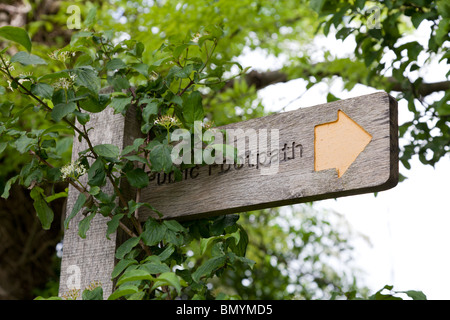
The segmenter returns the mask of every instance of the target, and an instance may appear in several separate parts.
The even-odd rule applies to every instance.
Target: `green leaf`
[[[109,70],[117,70],[125,68],[127,68],[127,66],[122,60],[118,58],[114,58],[109,61],[108,62],[106,65],[106,69]]]
[[[130,185],[136,188],[145,188],[149,183],[149,178],[147,174],[143,169],[140,168],[136,168],[126,173],[126,176]]]
[[[450,91],[447,91],[444,96],[441,100],[436,102],[435,105],[435,109],[439,115],[440,116],[442,117],[450,115]]]
[[[153,274],[158,274],[166,272],[170,272],[170,268],[166,264],[162,264],[161,262],[157,263],[146,263],[141,265],[140,268],[141,268],[147,271],[148,273]]]
[[[165,272],[160,275],[154,282],[152,289],[153,290],[158,287],[163,286],[169,285],[174,287],[178,293],[179,295],[181,292],[181,285],[180,280],[176,274],[172,272]]]
[[[87,113],[80,112],[76,110],[73,112],[76,117],[78,122],[82,125],[86,125],[89,121],[90,119],[90,115]]]
[[[149,76],[149,71],[148,73],[149,67],[148,65],[143,63],[138,63],[140,64],[133,64],[131,67],[138,72],[144,76],[147,77]]]
[[[72,70],[76,76],[75,80],[75,84],[86,88],[95,94],[99,94],[98,93],[100,89],[100,80],[97,76],[97,75],[96,71],[89,66],[81,66],[83,67],[79,67]]]
[[[142,57],[142,54],[145,49],[145,47],[143,43],[141,42],[136,42],[133,49],[127,52],[130,54],[135,57],[140,58]]]
[[[157,256],[162,260],[160,261],[164,261],[168,259],[172,254],[175,250],[175,249],[173,245],[174,244],[170,244]]]
[[[310,0],[310,8],[312,9],[319,14],[321,13],[323,6],[325,2],[325,0]]]
[[[13,103],[9,101],[5,101],[7,102],[0,103],[0,113],[3,117],[7,118],[10,117],[11,113],[15,106],[14,103]],[[4,132],[3,131],[6,129],[4,127],[0,127],[0,134]]]
[[[154,219],[148,219],[145,224],[144,227],[144,231],[141,235],[141,237],[144,243],[148,246],[152,246],[156,245],[161,241],[164,239],[167,229],[167,228],[164,224],[160,223]]]
[[[138,138],[134,140],[132,145],[127,146],[122,150],[121,154],[122,156],[132,152],[137,152],[139,148],[145,141],[145,139],[143,138]]]
[[[78,213],[83,207],[86,202],[87,198],[86,197],[83,193],[80,193],[75,203],[69,216],[65,219],[64,224],[64,228],[67,229],[68,229],[69,223]]]
[[[135,155],[132,155],[128,156],[124,156],[123,158],[128,160],[131,161],[135,161],[140,162],[144,164],[148,164],[147,160],[145,158]]]
[[[49,203],[57,199],[67,197],[68,195],[67,191],[62,191],[64,192],[60,192],[52,195],[45,198],[46,202]],[[59,169],[58,170],[59,172]]]
[[[22,51],[21,51],[17,53],[11,58],[11,62],[18,62],[23,65],[25,66],[32,65],[47,65],[46,61],[39,57],[35,55]]]
[[[403,300],[402,298],[393,296],[392,294],[383,294],[382,292],[383,290],[387,290],[391,291],[393,288],[393,286],[391,285],[385,285],[385,286],[374,294],[369,297],[369,300]]]
[[[28,151],[32,145],[37,143],[37,139],[30,138],[25,134],[20,137],[20,138],[16,140],[15,145],[16,149],[21,153],[24,153]]]
[[[36,83],[38,84],[33,84],[31,87],[31,92],[35,95],[45,99],[51,99],[53,95],[54,90],[53,87],[47,84],[43,83]]]
[[[77,67],[85,66],[89,66],[88,65],[92,64],[93,60],[88,54],[81,54],[77,59],[74,65],[75,69]]]
[[[52,209],[50,208],[45,200],[42,195],[42,189],[36,187],[31,190],[30,195],[34,202],[33,204],[36,211],[38,217],[42,225],[42,229],[46,230],[50,229],[51,224],[53,220],[54,216]]]
[[[111,294],[108,298],[108,300],[115,300],[126,295],[133,294],[139,292],[139,290],[137,286],[133,285],[124,285],[126,286],[121,286]]]
[[[94,213],[91,213],[80,221],[79,223],[78,230],[78,234],[81,238],[85,239],[86,238],[86,234],[90,227],[90,223],[93,218],[95,217],[96,213],[97,212],[92,212]]]
[[[161,212],[160,212],[148,203],[137,203],[133,200],[131,200],[128,202],[129,214],[128,212],[128,217],[131,217],[131,213],[132,215],[136,210],[142,206],[144,206],[148,208],[157,214],[158,214],[159,218],[163,216]]]
[[[0,95],[2,95],[6,94],[6,90],[5,87],[4,87],[0,85]]]
[[[437,1],[437,10],[440,15],[445,18],[450,18],[450,4],[447,2],[449,1],[441,0],[439,1]]]
[[[5,150],[8,145],[8,143],[6,142],[1,142],[0,145],[0,154]]]
[[[97,155],[107,158],[118,158],[120,154],[119,148],[117,146],[110,144],[100,144],[102,145],[97,145],[93,147],[94,151],[98,154]]]
[[[245,229],[240,226],[238,226],[239,228],[239,232],[240,238],[237,244],[233,249],[233,252],[239,256],[243,256],[242,257],[246,255],[246,250],[249,242],[249,238],[247,233],[245,230]]]
[[[170,99],[169,103],[173,103],[176,104],[181,107],[183,106],[183,100],[180,96],[176,95],[175,95]]]
[[[109,94],[94,94],[86,88],[82,87],[77,92],[77,99],[83,99],[79,103],[80,107],[84,110],[89,112],[96,113],[103,111],[108,105],[110,101],[110,97]]]
[[[158,113],[158,103],[154,101],[148,101],[142,112],[142,117],[144,122],[149,122],[150,116],[153,115],[157,115]],[[145,101],[144,102],[145,104]]]
[[[36,297],[34,300],[64,300],[60,297],[52,296],[48,298],[45,298],[41,296]]]
[[[143,203],[137,203],[133,200],[129,200],[127,205],[129,210],[128,213],[128,217],[132,217],[130,216],[138,209],[145,204]]]
[[[95,24],[96,20],[97,7],[94,7],[89,10],[89,11],[84,22],[84,28],[89,28],[93,25]]]
[[[179,78],[187,78],[189,77],[193,70],[193,66],[192,64],[188,64],[176,73],[176,76]]]
[[[360,9],[363,9],[365,4],[366,0],[356,0],[356,4],[355,2],[356,6]]]
[[[98,193],[102,190],[97,186],[94,186],[90,188],[89,193],[90,194],[94,196],[98,194],[100,194]]]
[[[30,187],[33,182],[35,182],[39,183],[42,181],[43,177],[43,171],[41,168],[37,167],[38,168],[33,168],[32,171],[27,174],[23,183],[24,186],[26,187]]]
[[[226,257],[227,256],[223,255],[221,256],[215,257],[208,260],[204,263],[192,274],[192,278],[195,282],[199,281],[201,277],[206,276],[208,277],[219,268],[223,267],[226,262]]]
[[[103,162],[101,158],[98,158],[91,166],[88,171],[88,184],[91,186],[101,186],[105,183],[106,175],[106,174]]]
[[[133,259],[123,259],[119,261],[114,268],[113,271],[111,275],[111,279],[113,279],[120,275],[125,269],[131,265],[133,265],[137,264],[137,261]]]
[[[140,269],[133,269],[135,270],[130,270],[125,272],[119,279],[116,285],[120,285],[126,282],[139,281],[146,280],[153,281],[154,277],[149,274],[146,270]]]
[[[126,107],[131,103],[132,99],[132,97],[115,97],[117,98],[112,98],[111,102],[111,106],[115,111],[115,113],[122,113],[124,112]]]
[[[2,198],[7,199],[9,196],[9,192],[11,187],[16,181],[19,177],[19,175],[18,175],[11,178],[6,182],[3,192],[1,196]]]
[[[227,255],[229,257],[230,261],[231,265],[232,264],[237,260],[241,262],[245,265],[248,266],[252,270],[256,262],[247,258],[240,256],[239,256],[232,252],[228,252]]]
[[[124,76],[123,76],[119,75],[121,76],[116,76],[112,79],[111,83],[113,86],[115,91],[117,92],[121,92],[122,90],[126,90],[130,88],[131,85],[130,84],[128,79]]]
[[[216,237],[205,238],[201,238],[200,245],[200,249],[201,255],[204,255],[211,246],[217,241],[221,239],[221,237],[220,237],[214,236]]]
[[[183,44],[178,46],[173,50],[173,54],[174,58],[178,59],[181,54],[181,53],[185,51],[185,49],[189,47],[189,44]]]
[[[196,121],[203,121],[204,113],[202,103],[202,97],[199,91],[194,91],[186,97],[186,94],[183,98],[183,114],[185,119],[187,123],[192,124]]]
[[[82,300],[103,300],[103,291],[102,287],[97,287],[92,290],[85,289],[82,294]]]
[[[168,229],[165,235],[165,237],[164,239],[166,243],[170,243],[175,245],[176,246],[181,246],[183,243],[184,238],[182,234],[178,233]]]
[[[63,71],[59,71],[54,73],[49,73],[42,76],[38,78],[38,81],[49,80],[56,80],[62,78],[70,78],[70,76],[67,72]]]
[[[239,215],[235,214],[231,214],[229,215],[225,215],[217,217],[214,221],[210,228],[211,234],[215,236],[221,235],[224,231],[225,228],[235,225],[239,218]]]
[[[446,41],[449,37],[450,23],[449,19],[441,19],[440,21],[437,29],[436,32],[435,40],[438,46],[444,45],[443,44],[445,40]]]
[[[159,172],[163,170],[167,173],[171,172],[172,164],[171,153],[171,149],[168,145],[164,144],[159,144],[152,149],[149,156],[149,159],[151,163],[152,167],[152,171],[156,171]]]
[[[205,31],[209,34],[213,36],[215,38],[220,38],[222,37],[224,33],[223,29],[219,26],[215,24],[210,24],[205,27]]]
[[[168,229],[177,232],[187,232],[187,229],[183,227],[180,223],[175,220],[164,220],[163,223]]]
[[[119,247],[116,252],[116,257],[117,259],[121,259],[135,247],[139,242],[140,238],[138,237],[134,237],[127,240],[121,245]]]
[[[109,235],[113,233],[118,229],[120,222],[121,218],[125,215],[123,214],[117,214],[113,216],[113,218],[109,221],[107,223],[106,239],[110,240]]]
[[[435,16],[435,12],[432,11],[428,12],[421,12],[423,11],[415,13],[411,16],[411,21],[414,27],[414,28],[418,29],[418,28],[424,19],[428,19],[433,17]]]
[[[66,103],[62,103],[55,105],[51,113],[51,116],[53,120],[57,122],[61,121],[64,117],[75,111],[77,106],[74,102],[73,102]]]
[[[30,38],[28,34],[24,29],[16,27],[9,26],[5,26],[0,28],[0,37],[2,37],[6,39],[17,43],[22,45],[28,52],[31,52],[32,47],[32,43]]]
[[[161,145],[161,142],[160,142],[156,140],[152,140],[145,148],[145,150],[147,150],[151,151],[157,146]]]
[[[410,290],[408,291],[402,291],[398,293],[404,293],[406,294],[414,300],[427,300],[427,298],[425,294],[421,291]]]

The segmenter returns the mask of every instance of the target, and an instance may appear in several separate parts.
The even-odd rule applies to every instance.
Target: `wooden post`
[[[78,224],[84,216],[80,214],[70,221],[69,228],[65,230],[63,246],[63,253],[61,269],[59,295],[62,296],[72,288],[80,289],[80,297],[82,291],[94,281],[101,282],[105,299],[112,293],[113,285],[111,278],[111,273],[115,264],[115,250],[123,241],[124,235],[119,231],[109,236],[111,240],[106,239],[107,221],[110,219],[97,214],[93,219],[85,240],[78,235]],[[102,113],[91,114],[91,120],[88,124],[88,128],[94,128],[88,132],[93,145],[104,144],[112,144],[121,148],[133,142],[140,134],[140,127],[137,123],[134,109],[130,107],[126,116],[119,114],[114,114],[112,108],[107,108]],[[72,153],[72,161],[78,160],[78,152],[88,149],[87,143],[83,140],[79,142],[75,136]],[[76,189],[70,186],[68,195],[66,212],[70,213],[79,193]],[[112,194],[113,189],[111,184],[107,184],[101,191]],[[83,183],[87,182],[87,176],[81,177]]]

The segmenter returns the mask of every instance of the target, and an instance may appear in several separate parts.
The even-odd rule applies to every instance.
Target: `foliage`
[[[449,152],[449,83],[447,73],[445,81],[426,83],[424,71],[431,62],[438,61],[447,71],[449,58],[450,7],[445,0],[424,1],[420,0],[380,1],[355,0],[349,1],[314,0],[308,1],[215,1],[213,5],[204,5],[203,1],[166,1],[163,6],[146,6],[142,1],[135,1],[131,7],[129,0],[118,0],[111,4],[104,1],[100,17],[105,24],[118,32],[155,46],[179,33],[179,25],[183,25],[187,30],[196,30],[198,25],[206,20],[222,26],[225,34],[218,47],[219,54],[212,62],[218,73],[223,71],[224,61],[237,61],[245,50],[254,50],[264,55],[280,57],[282,67],[277,67],[291,80],[300,78],[307,81],[307,90],[319,83],[332,83],[326,80],[338,78],[344,82],[344,89],[351,90],[357,83],[389,92],[398,100],[406,103],[412,119],[400,125],[400,135],[403,139],[400,159],[405,168],[410,169],[410,159],[416,154],[423,164],[433,165]],[[205,105],[205,109],[213,118],[237,121],[236,116],[251,117],[258,116],[255,100],[255,88],[262,79],[257,79],[235,96],[219,90],[212,90]],[[332,51],[317,55],[318,47],[312,43],[314,38],[323,34],[331,39],[349,40],[354,52],[351,56],[343,57]],[[430,28],[428,38],[423,41],[410,40],[408,36],[414,31],[425,26]],[[329,100],[339,98],[330,93]],[[235,106],[242,108],[243,112],[236,112]],[[110,12],[117,12],[113,19]],[[273,70],[274,66],[268,66],[267,70]]]
[[[49,229],[55,215],[48,203],[61,195],[50,192],[40,186],[65,180],[79,191],[78,199],[64,223],[66,228],[74,217],[82,212],[85,216],[78,225],[80,237],[85,237],[93,217],[98,213],[109,218],[107,236],[121,227],[131,237],[117,249],[116,256],[119,261],[111,276],[117,279],[117,290],[108,298],[115,299],[125,296],[130,299],[154,298],[163,299],[187,294],[198,299],[210,296],[206,286],[206,280],[232,266],[237,261],[251,266],[253,262],[244,257],[248,238],[244,230],[236,224],[237,216],[222,217],[208,221],[195,221],[184,226],[174,220],[166,221],[150,218],[142,227],[134,215],[142,205],[159,214],[149,203],[126,201],[117,184],[122,178],[138,189],[147,187],[150,173],[160,171],[180,173],[182,169],[173,165],[170,155],[171,148],[170,131],[180,126],[192,130],[194,121],[203,121],[202,97],[197,88],[215,85],[222,80],[221,76],[207,72],[206,68],[223,32],[218,26],[209,26],[202,30],[202,36],[188,35],[183,39],[165,43],[151,54],[151,63],[144,63],[142,56],[145,48],[141,42],[129,40],[114,44],[108,34],[84,31],[74,35],[70,45],[49,55],[56,63],[61,65],[61,70],[38,77],[31,74],[15,75],[15,64],[37,67],[48,63],[42,57],[22,51],[9,58],[4,49],[1,55],[1,70],[8,82],[8,89],[29,98],[30,105],[23,107],[10,103],[1,126],[4,150],[7,146],[31,157],[29,164],[7,182],[2,197],[8,198],[10,186],[17,181],[30,189],[37,215],[44,229]],[[141,130],[146,138],[138,138],[121,151],[117,146],[106,144],[92,145],[89,136],[89,114],[103,111],[109,104],[116,113],[124,114],[129,107],[136,107],[142,122]],[[76,161],[62,167],[53,166],[54,157],[58,159],[55,148],[61,129],[71,128],[80,138],[86,140],[89,148],[81,152]],[[33,128],[30,132],[17,125],[22,113],[32,108],[35,113],[44,113],[56,123],[47,129]],[[187,258],[184,248],[193,241],[201,241],[202,254],[210,253],[210,258],[195,268],[174,269],[175,265],[180,267]],[[109,181],[114,187],[115,193],[109,196],[100,190]],[[100,292],[83,292],[83,298],[90,299],[97,298]],[[108,94],[101,91],[104,86],[112,86],[113,92]],[[125,219],[131,220],[135,230],[129,229],[124,223]],[[23,29],[15,28],[8,31],[23,34]],[[75,118],[81,126],[75,126]]]
[[[427,300],[426,296],[423,292],[419,291],[412,290],[404,291],[399,291],[393,290],[393,285],[385,285],[384,287],[368,297],[368,300],[405,300],[404,297],[407,296],[411,300]],[[357,296],[356,291],[346,292],[346,297],[350,300],[362,300],[362,298]]]
[[[308,88],[326,79],[340,77],[348,91],[359,83],[390,92],[400,92],[396,98],[406,100],[414,119],[400,126],[400,134],[411,141],[402,149],[401,162],[409,169],[409,159],[417,153],[423,163],[434,164],[449,151],[448,93],[433,100],[425,99],[435,91],[421,77],[420,71],[433,59],[448,60],[449,8],[445,1],[328,1],[324,0],[296,1],[245,0],[237,2],[221,0],[206,6],[204,1],[155,1],[156,5],[148,5],[148,1],[89,1],[60,1],[59,14],[43,16],[26,27],[28,34],[22,28],[0,27],[0,37],[18,46],[2,50],[0,66],[7,80],[0,84],[0,150],[2,166],[0,181],[1,196],[7,199],[12,183],[18,183],[30,189],[37,215],[45,229],[52,225],[53,215],[48,203],[67,194],[43,187],[62,181],[72,184],[81,193],[74,208],[68,215],[65,225],[77,214],[86,215],[79,227],[79,235],[84,238],[94,215],[101,214],[111,218],[107,228],[110,235],[118,228],[126,230],[131,238],[118,251],[119,262],[114,274],[120,283],[115,298],[213,298],[235,298],[236,292],[222,293],[232,286],[241,297],[263,297],[253,288],[239,286],[243,273],[264,280],[259,274],[276,273],[281,281],[280,287],[301,283],[302,279],[291,279],[270,263],[271,258],[291,264],[295,257],[284,249],[279,252],[267,240],[271,235],[286,236],[285,245],[291,241],[275,223],[267,234],[261,234],[260,242],[271,254],[251,246],[245,250],[248,240],[242,224],[253,238],[266,228],[263,222],[253,226],[246,216],[239,226],[236,216],[179,224],[150,220],[142,227],[135,221],[134,214],[142,205],[152,209],[151,204],[122,198],[118,187],[113,195],[104,194],[100,189],[108,182],[115,184],[123,178],[138,189],[148,185],[148,172],[179,172],[183,169],[173,165],[168,155],[171,149],[170,132],[177,127],[192,129],[192,121],[208,119],[219,125],[264,115],[264,107],[258,97],[258,81],[249,81],[247,70],[235,61],[248,49],[279,57],[283,62],[280,70],[290,79],[302,78],[308,82]],[[137,107],[144,136],[122,150],[112,145],[89,146],[76,162],[69,163],[72,135],[89,142],[89,115],[111,107],[117,113],[125,114],[129,107]],[[292,292],[303,298],[338,296],[351,289],[352,283],[326,267],[325,262],[312,279],[315,289],[300,285]],[[52,51],[48,45],[30,41],[41,30],[50,31],[67,22],[67,6],[75,3],[81,7],[84,18],[83,30],[74,33],[69,44],[54,38],[58,50]],[[321,32],[343,40],[354,38],[356,43],[353,57],[338,57],[327,51],[322,59],[313,58],[316,48],[310,41]],[[429,23],[431,30],[428,45],[405,41],[404,34],[423,23]],[[318,244],[322,238],[315,235],[315,226],[310,229],[289,228],[288,233],[304,238],[311,232],[312,244]],[[374,19],[371,8],[380,7],[380,29],[367,27]],[[342,238],[330,231],[329,238],[349,250]],[[91,293],[82,294],[82,298],[98,297],[100,288]],[[269,220],[266,213],[261,213],[254,218],[262,222]],[[221,276],[213,282],[215,290],[206,285],[216,274]],[[132,219],[133,231],[122,222]],[[315,219],[303,217],[305,227]],[[297,253],[305,252],[302,246],[294,246]],[[323,228],[327,220],[316,219]],[[385,57],[392,52],[395,57],[391,61]],[[307,259],[320,261],[318,254]],[[274,297],[281,298],[282,292],[274,292]],[[329,100],[338,98],[329,93]]]
[[[350,239],[356,238],[343,217],[335,212],[320,211],[311,206],[295,206],[289,210],[267,210],[251,212],[241,216],[241,225],[246,229],[250,236],[247,252],[248,258],[254,260],[255,264],[252,269],[241,267],[236,270],[226,270],[222,277],[215,279],[214,284],[232,294],[236,294],[245,299],[285,300],[290,299],[333,299],[344,298],[346,292],[354,290],[365,296],[365,289],[356,285],[357,270],[352,264],[352,245]]]
[[[401,153],[401,161],[405,168],[410,169],[409,161],[413,155],[417,155],[422,163],[433,165],[449,152],[450,133],[449,128],[450,111],[449,104],[450,99],[448,82],[429,84],[424,80],[424,74],[421,70],[434,60],[438,60],[448,71],[450,30],[450,8],[448,1],[440,0],[425,1],[409,0],[393,1],[389,0],[379,1],[332,1],[316,0],[311,2],[311,7],[318,13],[323,33],[327,35],[334,29],[336,39],[355,38],[354,59],[343,59],[333,58],[333,53],[326,54],[326,61],[318,65],[312,74],[315,78],[314,83],[319,82],[322,78],[337,75],[344,80],[346,89],[351,89],[357,82],[388,91],[398,91],[396,99],[406,101],[413,119],[400,125],[400,134],[406,141]],[[409,40],[404,34],[425,25],[429,26],[430,30],[427,43]],[[432,93],[445,90],[445,94],[429,97]],[[450,75],[450,70],[446,75],[447,81]]]

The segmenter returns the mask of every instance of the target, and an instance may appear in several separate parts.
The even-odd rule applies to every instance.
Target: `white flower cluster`
[[[156,125],[160,125],[164,127],[169,128],[173,126],[179,126],[180,124],[179,120],[176,118],[168,115],[164,115],[155,120],[154,123]]]
[[[65,179],[69,177],[73,177],[77,178],[87,173],[87,170],[84,165],[80,164],[79,160],[77,160],[77,161],[69,163],[60,169],[62,175],[62,179]]]
[[[193,42],[198,43],[199,39],[200,39],[201,35],[200,33],[196,33],[192,39],[190,40]]]
[[[11,71],[10,72],[15,70],[15,68],[10,61],[11,60],[5,59],[4,62],[4,66],[0,66],[0,68],[6,71],[7,70]]]
[[[76,75],[70,75],[69,78],[61,78],[54,83],[52,84],[57,88],[66,89],[66,90],[73,86],[76,78]]]
[[[54,51],[48,55],[51,59],[59,61],[64,62],[71,56],[75,56],[77,54],[74,52],[57,50],[55,51]]]
[[[207,121],[205,122],[206,121],[202,122],[201,126],[207,130],[212,128],[214,125],[214,121]]]
[[[24,82],[29,81],[33,82],[32,80],[25,78],[21,78],[23,79],[19,79],[16,81],[20,84],[23,84]],[[14,91],[13,87],[12,86],[12,82],[11,80],[7,80],[8,84],[8,89],[12,91]]]
[[[150,82],[151,81],[154,81],[158,79],[159,75],[154,71],[153,70],[149,77]]]

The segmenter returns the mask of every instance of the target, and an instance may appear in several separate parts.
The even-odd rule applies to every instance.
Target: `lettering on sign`
[[[256,153],[256,160],[253,164],[251,160],[251,151],[245,151],[245,157],[238,158],[240,161],[233,163],[212,164],[207,166],[207,173],[208,177],[219,176],[230,172],[234,170],[249,169],[254,169],[258,170],[262,167],[269,167],[274,163],[278,164],[282,162],[293,160],[300,160],[302,157],[302,152],[303,148],[301,144],[297,144],[296,142],[289,143],[291,144],[285,143],[281,149],[276,149],[272,151],[263,153]],[[200,165],[196,165],[191,168],[184,169],[178,180],[175,178],[175,174],[173,171],[168,174],[164,173],[153,173],[150,177],[150,181],[155,183],[158,186],[165,184],[175,183],[199,177],[199,173]]]

